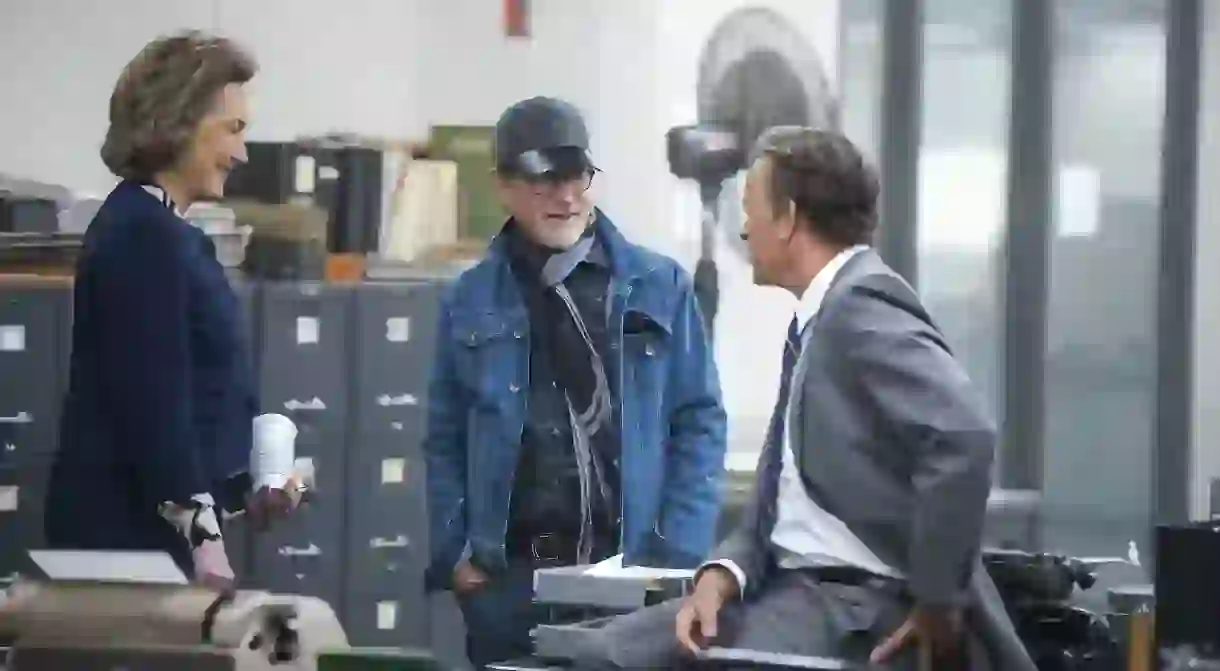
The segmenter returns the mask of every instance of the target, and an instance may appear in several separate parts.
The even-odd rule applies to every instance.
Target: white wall
[[[106,102],[118,72],[143,44],[159,35],[190,26],[234,37],[253,51],[263,67],[253,85],[254,139],[286,139],[300,134],[345,131],[392,137],[423,137],[430,123],[492,123],[507,104],[535,94],[566,97],[585,111],[593,134],[595,156],[604,172],[596,185],[602,205],[630,236],[693,265],[698,249],[699,203],[693,184],[679,184],[666,169],[664,134],[671,126],[695,122],[695,78],[702,45],[725,14],[745,6],[768,6],[786,15],[820,52],[833,84],[838,69],[838,0],[533,0],[531,40],[503,38],[501,4],[493,0],[360,0],[260,0],[255,6],[239,0],[111,0],[98,8],[73,0],[5,0],[0,14],[0,92],[0,171],[104,193],[114,182],[96,156],[106,125]],[[781,335],[793,302],[789,296],[753,287],[745,263],[723,247],[720,251],[722,301],[717,352],[735,443],[758,448],[775,395]]]
[[[263,71],[251,87],[257,117],[251,134],[258,139],[289,138],[301,133],[353,129],[370,134],[402,136],[423,128],[422,119],[410,96],[415,88],[415,4],[377,0],[345,0],[343,12],[335,12],[333,3],[286,0],[260,0],[257,13],[241,0],[120,0],[104,3],[83,3],[72,0],[5,0],[0,11],[0,78],[0,171],[104,193],[114,182],[96,155],[105,131],[108,96],[123,65],[151,38],[188,27],[221,33],[242,41],[257,55]]]
[[[1220,476],[1220,347],[1215,334],[1220,333],[1220,191],[1215,187],[1220,181],[1220,3],[1204,3],[1202,94],[1200,109],[1200,132],[1195,271],[1195,289],[1193,355],[1194,395],[1192,445],[1192,519],[1203,519],[1209,512],[1208,497],[1209,481]]]

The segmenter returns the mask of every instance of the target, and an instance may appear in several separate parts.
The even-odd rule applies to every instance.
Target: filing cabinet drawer
[[[295,421],[302,434],[321,432],[341,432],[345,427],[347,396],[346,336],[348,328],[349,289],[312,283],[270,283],[262,286],[260,304],[259,362],[262,411],[284,414]]]
[[[442,285],[438,283],[404,282],[396,283],[367,284],[360,287],[355,301],[358,330],[355,357],[358,366],[356,407],[360,427],[365,430],[379,431],[398,426],[423,422],[427,388],[435,346],[439,301]]]
[[[401,575],[409,566],[422,565],[428,557],[426,499],[424,463],[420,454],[393,453],[383,450],[367,450],[355,454],[349,463],[348,478],[348,558],[351,576],[365,584],[385,584],[399,581]]]
[[[58,421],[58,409],[43,412],[40,420],[33,412],[22,411],[6,416],[0,416],[0,468],[15,468],[29,463],[47,459],[57,449]]]
[[[300,511],[298,520],[290,525],[298,528],[292,531],[272,531],[257,536],[249,582],[255,587],[278,593],[305,595],[321,598],[337,610],[341,607],[339,600],[343,567],[340,542],[341,530],[339,511],[313,509]]]
[[[345,630],[352,645],[374,647],[426,647],[430,644],[428,603],[423,587],[423,567],[403,576],[398,583],[383,585],[376,589],[348,593],[346,599],[345,616]]]
[[[8,580],[28,566],[26,550],[42,548],[44,544],[43,513],[47,482],[50,470],[46,463],[15,468],[0,468],[0,581]]]
[[[30,286],[0,283],[0,379],[9,383],[0,385],[0,466],[15,464],[18,458],[51,453],[56,449],[58,418],[66,381],[68,351],[70,347],[71,288],[63,283]]]
[[[312,460],[316,473],[315,489],[309,504],[299,509],[290,519],[279,521],[268,531],[251,535],[249,541],[252,546],[249,582],[256,587],[281,592],[316,596],[325,600],[337,609],[343,569],[342,526],[345,493],[343,489],[342,438],[337,436],[334,440],[310,444],[297,443],[296,458]]]

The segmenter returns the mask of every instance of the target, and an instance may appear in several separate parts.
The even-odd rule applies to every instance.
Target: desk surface
[[[552,664],[544,661],[531,658],[512,660],[491,665],[487,668],[496,671],[562,671],[567,667]]]

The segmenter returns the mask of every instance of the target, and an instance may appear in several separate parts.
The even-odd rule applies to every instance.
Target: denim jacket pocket
[[[481,408],[498,407],[507,396],[520,391],[521,381],[517,380],[517,363],[520,353],[525,347],[525,333],[523,325],[514,326],[511,321],[499,316],[485,313],[469,314],[454,313],[451,336],[454,346],[456,371],[460,382],[470,393],[477,407]]]
[[[623,340],[623,363],[625,371],[637,384],[650,385],[662,384],[671,346],[671,336],[667,326],[661,324],[646,312],[628,311],[624,317]],[[659,394],[661,386],[654,389]],[[647,390],[637,389],[642,392]]]

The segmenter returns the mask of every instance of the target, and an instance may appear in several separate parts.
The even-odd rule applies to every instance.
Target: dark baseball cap
[[[534,177],[540,177],[550,174],[564,176],[597,169],[589,155],[589,135],[582,115],[572,104],[555,98],[535,97],[513,104],[502,114],[496,125],[495,150],[497,169],[503,173]]]

